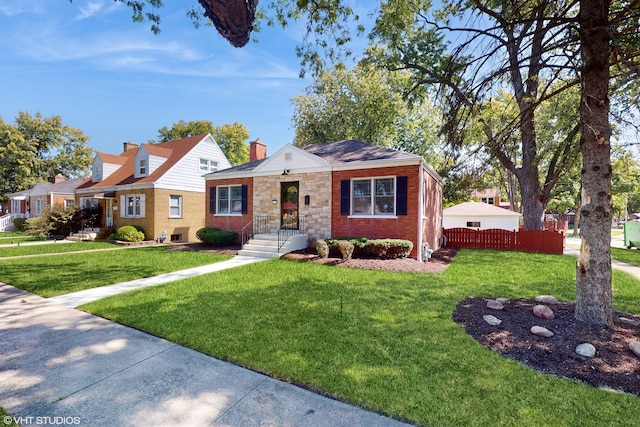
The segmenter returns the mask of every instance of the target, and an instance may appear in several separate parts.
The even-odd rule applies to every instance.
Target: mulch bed
[[[640,327],[621,323],[620,316],[640,322],[640,316],[624,313],[616,313],[615,324],[612,328],[602,328],[578,321],[574,317],[575,304],[566,302],[548,306],[554,311],[556,318],[549,320],[541,319],[533,315],[533,307],[539,303],[532,300],[512,300],[506,304],[504,310],[494,310],[487,308],[487,298],[471,297],[460,302],[453,314],[453,320],[462,326],[473,338],[486,347],[505,356],[516,360],[538,371],[585,382],[595,387],[602,387],[634,394],[640,397],[640,358],[634,355],[629,348],[630,341],[640,341]],[[593,358],[584,357],[575,353],[576,345],[589,342],[598,350]],[[553,332],[555,336],[548,338],[540,337],[532,334],[530,330],[533,325],[542,326]],[[503,321],[500,325],[492,326],[483,320],[483,315],[493,315]]]
[[[621,323],[620,316],[640,322],[640,316],[624,313],[616,313],[615,324],[612,328],[602,328],[577,321],[574,317],[574,303],[562,302],[550,306],[556,315],[555,319],[546,320],[533,316],[532,309],[537,303],[533,300],[513,299],[501,310],[488,309],[486,298],[471,297],[459,302],[453,314],[452,319],[461,326],[478,342],[489,349],[539,371],[584,382],[595,387],[603,387],[640,396],[640,358],[634,355],[629,348],[630,341],[640,341],[640,327]],[[282,257],[294,261],[319,263],[346,268],[361,268],[365,269],[425,273],[443,273],[457,253],[457,249],[445,247],[435,251],[429,261],[423,263],[411,258],[401,258],[388,260],[355,258],[347,261],[337,258],[320,258],[316,254],[302,251],[287,254]],[[234,255],[241,248],[237,246],[218,248],[203,244],[174,245],[170,250],[193,250]],[[576,346],[587,341],[598,349],[593,359],[575,354]],[[554,337],[546,338],[533,335],[530,330],[535,325],[545,327],[554,333]],[[487,314],[495,315],[503,322],[497,326],[490,326],[482,317]]]

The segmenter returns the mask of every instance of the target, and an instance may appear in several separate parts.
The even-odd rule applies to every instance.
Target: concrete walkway
[[[151,277],[144,278],[121,283],[94,288],[50,298],[49,301],[63,305],[70,308],[74,308],[93,301],[124,292],[136,289],[159,285],[174,281],[188,278],[249,264],[255,262],[267,260],[267,258],[252,257],[246,256],[235,256],[234,258],[224,261]]]
[[[31,425],[134,426],[402,426],[406,424],[311,392],[295,386],[208,356],[131,328],[64,306],[4,284],[0,285],[0,405],[24,427]]]

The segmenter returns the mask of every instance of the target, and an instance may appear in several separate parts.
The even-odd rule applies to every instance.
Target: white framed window
[[[147,160],[145,159],[139,159],[138,169],[139,175],[146,175],[147,171]]]
[[[120,196],[120,208],[119,208],[121,217],[128,218],[145,218],[145,194],[128,194]]]
[[[356,179],[352,180],[351,205],[351,215],[370,215],[395,216],[395,198],[396,188],[395,177],[386,177],[384,178],[376,178]]]
[[[182,218],[182,195],[169,195],[169,218]]]
[[[219,214],[230,214],[228,215],[238,214],[238,215],[242,213],[242,185],[237,185],[235,186],[223,186],[217,187],[216,196],[216,204],[217,208],[216,213]]]
[[[75,200],[73,199],[65,199],[63,203],[64,208],[74,207],[75,205]]]
[[[466,224],[467,227],[478,228],[482,227],[481,226],[481,222],[479,221],[467,221]]]
[[[36,199],[35,208],[35,215],[40,215],[43,206],[42,201],[43,200],[37,199]]]
[[[217,162],[213,160],[203,158],[199,158],[199,167],[200,171],[206,173],[213,172],[218,170],[218,162]]]

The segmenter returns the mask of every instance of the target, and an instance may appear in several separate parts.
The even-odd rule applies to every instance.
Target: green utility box
[[[637,248],[640,247],[640,222],[626,222],[624,225],[624,244],[629,250],[632,246]]]

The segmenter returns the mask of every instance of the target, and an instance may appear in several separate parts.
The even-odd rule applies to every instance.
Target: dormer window
[[[143,176],[147,174],[147,160],[145,159],[139,159],[138,168],[138,174]]]
[[[93,169],[93,181],[101,181],[102,179],[102,168],[100,164],[94,164]]]

